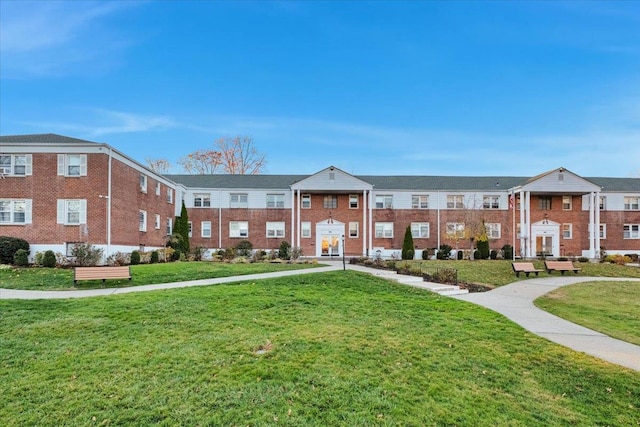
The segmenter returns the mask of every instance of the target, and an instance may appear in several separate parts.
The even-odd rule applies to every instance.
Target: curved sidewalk
[[[453,298],[474,303],[498,312],[527,330],[558,344],[640,372],[640,346],[629,343],[616,339],[565,320],[540,309],[532,303],[535,299],[560,287],[575,283],[599,281],[640,281],[640,279],[573,276],[560,276],[545,278],[536,278],[517,282],[482,293],[475,293],[453,296]]]

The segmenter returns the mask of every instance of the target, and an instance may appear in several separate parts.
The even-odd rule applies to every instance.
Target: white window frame
[[[32,154],[0,154],[1,157],[9,157],[9,164],[0,164],[0,175],[16,176],[28,176],[32,175]],[[16,170],[18,168],[24,168],[24,173],[17,173]]]
[[[393,238],[394,230],[394,222],[375,222],[375,238]]]
[[[350,194],[349,197],[349,209],[358,209],[359,207],[359,195],[357,194]]]
[[[311,195],[309,194],[302,194],[301,197],[301,208],[304,209],[310,209],[311,207]]]
[[[428,222],[411,222],[411,233],[413,238],[429,238],[430,232],[430,226]]]
[[[166,199],[168,203],[173,204],[173,189],[171,188],[167,188],[167,199]]]
[[[193,200],[194,200],[193,205],[194,207],[199,208],[204,208],[211,207],[211,194],[209,193],[194,193]]]
[[[450,222],[446,223],[446,230],[445,232],[447,236],[452,237],[456,237],[460,238],[464,236],[465,227],[464,223],[453,222]]]
[[[156,230],[160,229],[161,225],[161,218],[159,214],[155,214],[155,228]]]
[[[86,199],[57,199],[57,223],[67,225],[82,225],[87,223],[87,203]],[[69,215],[75,211],[70,208],[77,203],[78,206],[78,221],[69,221]]]
[[[359,236],[359,222],[355,221],[353,221],[348,223],[348,237],[351,238],[358,238]]]
[[[146,232],[147,230],[147,212],[144,210],[139,210],[139,231],[142,232]]]
[[[484,195],[483,198],[483,209],[492,210],[496,210],[500,208],[500,196],[494,195]]]
[[[202,221],[201,224],[201,237],[204,238],[211,238],[212,236],[212,226],[211,221]]]
[[[447,195],[447,209],[464,209],[464,196],[460,195]]]
[[[193,223],[192,221],[188,221],[188,237],[191,238],[193,237]]]
[[[572,203],[572,196],[563,196],[562,199],[562,209],[565,211],[571,211],[572,209],[573,204]]]
[[[497,239],[501,238],[501,224],[499,223],[485,223],[485,228],[487,235],[489,239]]]
[[[172,227],[173,223],[173,219],[171,218],[167,218],[166,221],[165,225],[165,229],[166,235],[171,235],[173,230]]]
[[[229,221],[229,238],[249,238],[249,226],[248,221]]]
[[[428,209],[428,195],[412,195],[412,209]]]
[[[311,238],[311,222],[306,221],[302,221],[304,222],[301,222],[301,237],[304,238]]]
[[[640,224],[624,224],[623,227],[623,239],[640,239]]]
[[[139,184],[140,192],[147,194],[147,188],[148,180],[147,176],[141,173],[140,172],[139,179]]]
[[[285,221],[266,221],[266,236],[268,239],[273,238],[285,238]]]
[[[284,208],[285,206],[285,195],[281,193],[271,193],[266,195],[266,202],[267,208],[271,209]]]
[[[333,194],[323,195],[323,209],[337,209],[338,205],[338,199],[337,195]]]
[[[606,239],[606,224],[602,224],[601,222],[599,231],[600,239]]]
[[[87,154],[58,154],[58,159],[57,176],[74,177],[87,176]],[[78,158],[78,164],[72,163],[72,159]],[[78,172],[76,174],[75,170],[76,166],[78,168]],[[74,168],[72,173],[69,172]]]
[[[624,210],[639,210],[640,208],[640,196],[625,196],[624,199]]]
[[[230,208],[248,208],[248,193],[230,193]]]
[[[4,205],[8,208],[1,211],[8,215],[9,219],[8,221],[3,221],[0,215],[0,225],[19,225],[30,224],[32,219],[32,199],[0,199],[0,205]],[[21,213],[24,217],[24,221],[16,221],[16,215],[20,216]]]
[[[393,207],[393,195],[376,195],[375,198],[375,208],[378,209],[392,209]]]
[[[599,199],[599,209],[602,210],[606,210],[606,196],[600,196]]]
[[[568,240],[572,239],[573,234],[572,231],[572,223],[563,223],[562,226],[562,235],[563,239]]]
[[[156,195],[159,196],[161,195],[161,186],[160,182],[156,182],[156,188],[155,186],[156,190]]]

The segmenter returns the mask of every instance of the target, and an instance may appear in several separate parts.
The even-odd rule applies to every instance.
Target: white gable
[[[372,185],[357,178],[335,167],[331,166],[292,185],[291,187],[293,190],[310,191],[316,190],[325,191],[337,191],[344,190],[346,191],[369,190],[373,189]]]
[[[601,187],[563,168],[560,168],[532,178],[521,188],[525,191],[549,193],[558,193],[567,194],[576,193],[581,194],[601,191]]]

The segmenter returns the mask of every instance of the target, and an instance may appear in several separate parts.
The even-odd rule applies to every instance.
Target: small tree
[[[51,250],[46,250],[43,256],[42,263],[42,267],[52,268],[56,266],[56,258],[55,253]]]
[[[483,221],[479,234],[476,238],[476,242],[478,253],[478,259],[488,259],[490,254],[489,241],[484,222]]]
[[[290,259],[290,251],[291,245],[286,241],[282,241],[280,245],[278,253],[278,257],[281,259],[288,260]]]
[[[155,251],[151,252],[150,259],[150,263],[158,263],[159,261],[159,255],[158,251],[154,250]]]
[[[24,267],[29,265],[28,264],[28,257],[29,253],[27,250],[23,249],[18,249],[15,253],[13,259],[15,265]]]
[[[103,254],[103,250],[95,247],[88,243],[76,243],[71,250],[71,256],[74,260],[74,264],[80,266],[94,266],[98,264],[102,259]]]
[[[176,217],[175,219],[173,232],[168,244],[177,252],[179,252],[178,259],[181,253],[188,254],[190,250],[189,233],[189,222],[187,210],[183,200],[180,216]]]
[[[450,258],[451,250],[452,252],[452,248],[451,246],[446,244],[442,244],[439,249],[437,253],[437,259],[442,260],[446,260]]]
[[[140,252],[136,250],[135,250],[131,252],[130,260],[130,264],[132,265],[136,265],[140,264],[141,256],[140,257]]]
[[[407,226],[405,232],[402,250],[401,255],[402,260],[413,260],[414,258],[415,252],[413,239],[411,231],[411,226]]]

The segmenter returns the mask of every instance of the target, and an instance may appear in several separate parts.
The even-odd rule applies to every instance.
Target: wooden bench
[[[577,268],[573,265],[572,261],[545,261],[545,268],[548,274],[554,271],[560,271],[562,275],[566,271],[572,271],[577,274],[581,269]]]
[[[99,267],[74,267],[74,285],[80,280],[102,280],[103,284],[108,279],[126,279],[131,280],[132,278],[129,266],[117,266],[113,267],[109,266],[103,266]]]
[[[543,271],[534,267],[533,263],[529,262],[512,262],[512,266],[517,278],[521,272],[526,274],[528,278],[530,273],[535,273],[536,276],[538,276],[539,272]]]

